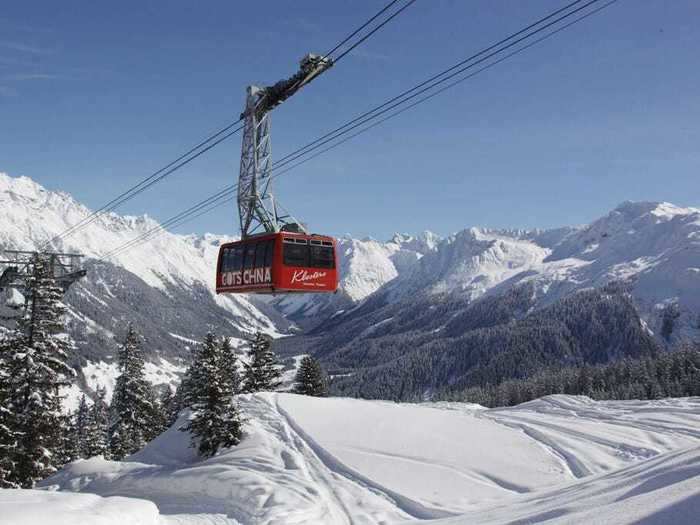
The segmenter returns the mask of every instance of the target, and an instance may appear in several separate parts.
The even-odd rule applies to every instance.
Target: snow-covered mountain
[[[501,230],[470,228],[449,236],[403,272],[372,295],[371,302],[377,309],[389,304],[444,296],[457,297],[470,301],[491,294],[499,294],[526,283],[531,285],[536,296],[535,307],[549,304],[576,291],[592,287],[600,287],[612,281],[626,281],[644,319],[652,331],[659,332],[668,309],[673,307],[676,327],[674,338],[700,336],[700,209],[677,207],[668,203],[635,203],[627,202],[587,226],[539,231]]]
[[[624,203],[589,226],[542,231],[467,229],[442,240],[437,246],[360,303],[324,321],[307,340],[289,339],[282,344],[291,350],[302,348],[321,357],[327,368],[343,378],[334,383],[336,393],[382,399],[421,400],[446,391],[525,376],[542,367],[569,364],[600,363],[625,357],[639,358],[685,341],[700,340],[700,210],[663,203]]]
[[[242,296],[217,296],[214,292],[214,276],[218,246],[226,237],[209,234],[201,236],[173,234],[165,231],[148,242],[103,260],[102,255],[145,232],[158,227],[158,223],[147,216],[135,217],[111,213],[102,215],[79,231],[52,244],[54,251],[83,253],[87,276],[71,287],[67,296],[69,329],[78,343],[78,365],[91,373],[80,379],[88,386],[113,380],[106,371],[114,360],[115,351],[114,338],[122,336],[128,322],[133,322],[146,339],[147,357],[164,371],[161,380],[155,375],[156,382],[170,382],[174,376],[166,371],[178,366],[180,359],[188,356],[190,346],[211,327],[235,337],[260,330],[273,334],[284,333],[290,325],[275,311],[264,304],[256,303]],[[0,172],[0,249],[35,250],[89,215],[91,211],[66,193],[49,191],[27,177],[14,178]],[[98,369],[105,373],[93,374]]]

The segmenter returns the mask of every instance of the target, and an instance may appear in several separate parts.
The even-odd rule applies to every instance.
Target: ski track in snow
[[[238,397],[247,421],[245,439],[239,446],[221,451],[217,456],[200,461],[188,446],[190,436],[175,429],[187,419],[184,414],[178,423],[125,462],[109,462],[98,458],[72,463],[44,484],[63,490],[142,499],[156,504],[161,525],[281,525],[291,524],[384,525],[429,522],[434,524],[572,522],[588,523],[586,515],[616,523],[631,523],[627,516],[644,516],[663,511],[676,517],[700,500],[700,470],[700,397],[654,401],[596,402],[584,397],[550,396],[510,408],[490,409],[459,403],[404,404],[336,398],[321,399],[287,394],[265,393]],[[666,501],[653,496],[657,489],[674,508],[666,511]],[[65,493],[52,491],[54,499]]]
[[[436,509],[431,509],[374,482],[344,464],[321,446],[299,426],[287,412],[276,402],[276,407],[279,414],[283,416],[290,428],[296,433],[296,437],[303,443],[333,476],[337,480],[344,482],[349,482],[357,486],[381,497],[392,503],[409,517],[420,519],[431,519],[448,516],[452,514]]]

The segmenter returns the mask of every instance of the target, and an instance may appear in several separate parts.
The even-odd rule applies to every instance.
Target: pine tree
[[[181,381],[176,390],[168,410],[168,417],[172,425],[177,419],[180,412],[191,404],[190,396],[192,380],[191,376],[192,368],[190,365],[184,374]]]
[[[150,423],[145,434],[146,442],[148,442],[154,439],[168,428],[167,422],[168,418],[164,408],[154,388],[151,386],[149,387],[150,405],[151,408],[148,415],[148,419]]]
[[[230,340],[226,337],[222,337],[219,343],[219,350],[221,358],[221,364],[222,380],[226,382],[228,388],[233,395],[241,393],[242,389],[242,382],[239,371],[239,362],[235,352],[231,346]]]
[[[16,415],[11,409],[9,402],[11,398],[10,393],[8,362],[10,347],[10,343],[6,338],[0,341],[0,488],[19,488],[18,484],[12,480],[12,474],[14,470],[14,460],[15,454],[18,444],[19,436],[16,430]]]
[[[174,424],[177,419],[180,410],[176,410],[176,395],[167,384],[161,395],[159,400],[164,419],[165,426],[169,427]]]
[[[61,466],[61,450],[66,421],[61,412],[61,401],[60,388],[69,385],[75,373],[66,363],[69,351],[73,348],[72,342],[65,332],[63,321],[65,306],[61,303],[63,292],[53,277],[49,259],[41,255],[36,255],[33,262],[33,273],[28,282],[26,310],[9,342],[4,344],[5,398],[3,405],[9,412],[12,422],[11,432],[19,438],[4,463],[13,465],[9,482],[31,489],[36,482],[48,476]]]
[[[245,392],[271,391],[276,389],[280,384],[281,371],[276,359],[275,355],[271,348],[272,340],[270,337],[258,332],[253,340],[249,341],[249,348],[247,352],[249,360],[244,365],[243,390]]]
[[[322,397],[328,396],[328,384],[327,377],[320,364],[317,360],[310,356],[305,356],[301,361],[295,379],[294,393],[311,396]]]
[[[120,346],[119,357],[120,375],[117,379],[111,408],[110,441],[111,454],[114,459],[119,460],[140,449],[157,434],[153,429],[158,423],[153,421],[155,397],[151,386],[146,380],[144,374],[144,362],[142,356],[142,339],[130,323],[124,341]]]
[[[80,452],[80,444],[78,440],[77,421],[77,410],[71,413],[61,415],[61,422],[62,431],[60,437],[60,441],[56,451],[56,459],[55,464],[57,467],[62,466],[79,458],[83,457]]]
[[[85,454],[89,409],[86,396],[83,394],[80,400],[78,408],[74,415],[74,422],[75,428],[73,433],[74,435],[76,452],[78,457],[82,458],[86,457]]]
[[[235,355],[231,348],[229,341],[225,337],[218,343],[213,333],[208,333],[202,344],[196,351],[190,371],[189,397],[193,414],[189,424],[181,429],[192,431],[192,447],[197,447],[200,455],[206,457],[214,456],[220,447],[230,447],[238,444],[242,437],[242,420],[234,396],[238,392],[239,382]]]
[[[85,431],[84,457],[88,458],[101,455],[105,457],[108,455],[108,443],[107,439],[109,426],[109,410],[105,400],[106,392],[103,387],[97,387],[95,394],[95,402],[90,408],[88,414]]]

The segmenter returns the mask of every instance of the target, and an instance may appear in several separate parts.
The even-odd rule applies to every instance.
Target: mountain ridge
[[[54,245],[56,249],[84,252],[89,276],[75,285],[68,294],[69,326],[82,346],[78,361],[93,367],[114,358],[114,340],[129,315],[144,328],[152,346],[148,357],[156,364],[164,360],[173,366],[187,359],[191,342],[200,339],[207,324],[241,339],[260,329],[276,337],[304,331],[313,335],[313,348],[322,350],[323,341],[341,344],[372,338],[392,326],[395,334],[409,329],[410,320],[422,318],[421,308],[435,308],[445,316],[430,329],[455,325],[460,314],[481,298],[505,296],[512,290],[527,290],[532,296],[528,309],[541,309],[581,290],[603,287],[612,282],[624,282],[646,328],[662,346],[700,335],[700,210],[666,203],[626,201],[590,224],[547,229],[499,229],[470,227],[443,238],[429,231],[416,235],[396,233],[388,240],[338,238],[338,263],[342,275],[339,294],[267,297],[215,295],[214,271],[219,244],[232,238],[211,233],[180,235],[164,231],[147,242],[104,260],[99,259],[107,252],[159,225],[150,216],[121,216],[112,212],[100,215],[95,221]],[[89,215],[91,211],[64,192],[51,192],[27,177],[14,178],[0,172],[0,248],[33,250]],[[304,337],[278,339],[279,350],[305,348]],[[404,322],[396,326],[396,313],[404,310]]]

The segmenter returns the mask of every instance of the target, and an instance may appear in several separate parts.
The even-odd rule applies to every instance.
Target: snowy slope
[[[214,518],[232,523],[338,523],[406,523],[433,518],[449,523],[507,523],[521,517],[536,522],[555,517],[565,524],[570,514],[585,523],[583,516],[614,517],[613,523],[626,523],[659,512],[680,512],[677,506],[700,498],[700,398],[634,402],[596,402],[584,397],[552,396],[507,409],[488,410],[478,406],[453,403],[413,405],[345,399],[318,399],[288,394],[265,393],[240,397],[243,412],[249,417],[246,437],[240,445],[207,460],[199,461],[188,447],[188,435],[171,428],[126,462],[111,462],[96,458],[71,464],[43,484],[64,490],[149,499],[156,504],[168,523],[207,523]]]

